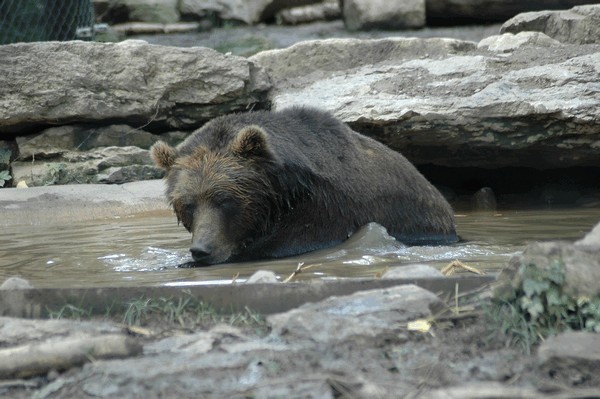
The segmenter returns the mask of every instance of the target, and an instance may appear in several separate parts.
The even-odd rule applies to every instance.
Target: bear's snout
[[[198,243],[194,243],[190,248],[191,255],[195,262],[204,263],[211,263],[209,262],[211,255],[211,251],[204,245]]]

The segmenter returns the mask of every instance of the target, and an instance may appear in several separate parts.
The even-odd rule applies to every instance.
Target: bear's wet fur
[[[190,250],[195,261],[204,264],[289,256],[335,245],[343,241],[362,226],[370,222],[380,223],[398,240],[409,245],[446,244],[458,241],[452,209],[437,189],[430,184],[405,157],[374,140],[357,133],[329,114],[312,108],[292,108],[275,112],[262,111],[224,116],[214,119],[196,131],[176,148],[159,141],[150,150],[155,163],[167,171],[167,196],[179,220],[193,235]]]

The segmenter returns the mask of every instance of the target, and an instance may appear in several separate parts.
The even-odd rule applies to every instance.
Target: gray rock
[[[7,279],[0,285],[0,290],[12,290],[29,289],[34,288],[32,284],[27,280],[19,277],[11,277]]]
[[[472,198],[471,204],[474,211],[488,212],[492,212],[496,210],[497,204],[496,198],[493,190],[489,187],[483,187],[474,194]]]
[[[272,17],[279,11],[288,8],[306,5],[317,2],[319,0],[255,0],[251,1],[245,0],[182,0],[180,6],[180,11],[182,15],[196,17],[205,17],[211,13],[216,13],[220,19],[241,21],[249,25],[253,25]]]
[[[178,9],[178,0],[117,0],[116,4],[112,4],[113,7],[118,6],[125,8],[128,15],[128,20],[133,21],[167,23],[173,23],[178,21],[180,17]]]
[[[48,339],[71,336],[79,336],[83,335],[96,336],[107,334],[118,334],[123,332],[123,328],[109,323],[101,322],[94,322],[70,320],[57,320],[25,319],[9,317],[0,317],[0,347],[11,347],[24,344],[30,342],[42,342]]]
[[[279,281],[276,274],[274,272],[265,270],[259,270],[254,273],[247,279],[245,283],[249,284],[258,283],[278,283]]]
[[[332,297],[317,303],[309,303],[285,313],[273,315],[266,318],[272,327],[273,334],[277,335],[290,342],[301,340],[309,340],[331,344],[350,340],[359,341],[372,341],[382,338],[398,337],[399,327],[409,321],[420,318],[424,318],[434,314],[445,306],[437,296],[430,292],[414,285],[403,285],[387,289],[364,291],[346,296]]]
[[[118,146],[135,146],[148,150],[160,137],[128,125],[95,126],[89,125],[65,125],[46,129],[37,135],[21,136],[16,138],[21,160],[28,160],[34,158],[46,158],[63,154],[69,151],[84,151],[99,147]]]
[[[547,339],[541,344],[538,350],[537,355],[541,373],[547,378],[564,382],[568,385],[574,385],[579,387],[586,386],[598,387],[600,384],[600,375],[598,371],[600,368],[600,334],[588,332],[566,332]]]
[[[573,7],[569,10],[529,12],[520,14],[514,17],[504,23],[501,28],[501,33],[509,32],[516,33],[523,31],[535,31],[542,32],[560,42],[575,44],[600,43],[600,5],[596,4]]]
[[[558,263],[565,269],[565,283],[563,287],[564,292],[574,298],[584,297],[592,297],[600,295],[600,247],[596,246],[575,245],[567,242],[539,242],[529,244],[521,254],[516,255],[511,259],[507,270],[502,272],[508,277],[512,276],[512,286],[520,286],[522,277],[520,273],[522,265],[535,265],[540,271],[548,270]]]
[[[381,278],[386,279],[398,279],[425,278],[444,277],[444,275],[437,269],[429,265],[423,264],[415,264],[409,265],[395,267],[391,268],[384,273]]]
[[[501,53],[513,51],[525,45],[532,45],[542,47],[547,47],[560,46],[561,43],[540,32],[520,32],[516,34],[506,33],[499,35],[494,35],[481,40],[478,44],[478,48],[482,48]]]
[[[179,353],[186,352],[200,355],[209,351],[216,347],[227,342],[227,348],[231,347],[232,343],[241,342],[247,342],[248,338],[237,328],[227,325],[217,325],[208,331],[204,331],[192,334],[178,335],[171,336],[148,344],[144,347],[144,354],[149,355],[153,355],[163,353]]]
[[[359,131],[380,140],[402,153],[415,164],[433,164],[445,166],[498,168],[508,166],[517,167],[554,168],[576,166],[600,166],[600,131],[596,122],[600,117],[600,96],[592,94],[600,91],[600,45],[574,46],[552,46],[524,45],[507,54],[499,54],[477,49],[474,43],[449,39],[400,39],[375,40],[335,39],[299,43],[286,49],[266,51],[249,58],[269,71],[274,87],[270,95],[274,109],[298,105],[309,105],[330,111]]]
[[[595,249],[600,251],[600,222],[583,238],[575,242],[575,245],[595,248]]]
[[[312,4],[304,6],[284,9],[280,11],[276,14],[276,20],[278,24],[290,25],[294,25],[319,21],[323,21],[341,18],[341,10],[338,0],[327,0],[320,3]]]
[[[538,399],[542,397],[537,390],[530,388],[511,386],[497,382],[479,382],[477,383],[469,383],[458,386],[438,389],[423,393],[419,393],[418,397],[424,399],[446,399],[450,398],[473,399]]]
[[[29,187],[57,184],[98,183],[122,183],[134,181],[155,179],[163,177],[163,172],[155,167],[147,150],[132,146],[122,147],[102,147],[85,152],[75,151],[64,151],[61,156],[50,161],[17,161],[12,163],[13,185],[23,180]],[[57,150],[55,146],[50,152]]]
[[[350,30],[389,29],[402,29],[419,28],[425,26],[425,0],[385,1],[387,0],[342,0],[342,13],[345,25]]]
[[[222,54],[207,48],[181,48],[150,45],[145,42],[128,40],[120,43],[54,42],[20,43],[0,46],[0,61],[11,74],[0,74],[0,86],[4,88],[0,102],[0,133],[51,124],[64,124],[76,122],[125,122],[135,127],[150,124],[191,127],[224,113],[245,109],[261,103],[263,94],[270,87],[266,75],[245,58]]]

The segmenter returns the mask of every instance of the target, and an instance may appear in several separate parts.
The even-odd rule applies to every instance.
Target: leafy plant
[[[8,180],[9,182],[12,178],[12,177],[7,170],[2,170],[4,171],[0,171],[0,187],[4,187],[4,186]]]
[[[49,180],[46,184],[46,185],[50,185],[59,183],[61,178],[62,178],[67,167],[68,166],[64,163],[50,163],[46,166],[48,167]]]
[[[549,336],[568,330],[582,330],[600,332],[600,297],[590,298],[575,298],[564,292],[562,287],[565,283],[565,275],[564,266],[556,260],[547,270],[540,270],[534,264],[525,265],[521,272],[522,276],[520,285],[512,290],[502,299],[498,298],[494,299],[487,309],[486,313],[491,322],[490,326],[496,331],[508,337],[509,343],[519,345],[525,353],[530,353],[532,346]]]
[[[0,148],[0,164],[4,164],[8,165],[10,163],[10,159],[12,152],[8,149],[4,148]]]

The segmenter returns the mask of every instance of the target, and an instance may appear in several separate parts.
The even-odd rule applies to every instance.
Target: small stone
[[[444,277],[444,275],[437,269],[429,265],[421,264],[415,264],[411,265],[401,266],[391,268],[382,275],[382,279],[406,279],[427,278]]]
[[[554,380],[561,380],[567,384],[581,386],[593,386],[597,387],[600,382],[600,375],[598,371],[600,368],[600,334],[580,331],[572,331],[563,333],[547,339],[540,345],[537,355],[541,370],[546,377],[550,377]]]
[[[10,277],[4,281],[0,286],[0,290],[5,290],[26,289],[33,289],[34,287],[29,281],[23,278],[19,277]]]
[[[276,274],[271,271],[262,270],[258,270],[247,279],[246,282],[247,284],[260,283],[278,283],[279,281]]]
[[[493,190],[489,187],[483,187],[474,194],[471,202],[472,204],[472,209],[475,211],[490,212],[496,211],[497,203],[495,195]]]

